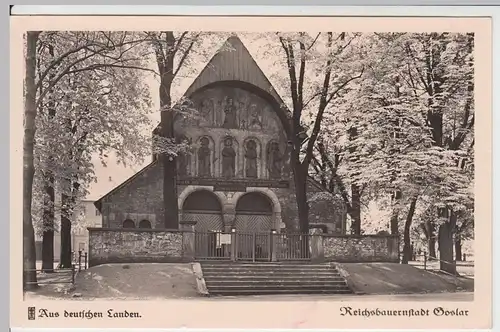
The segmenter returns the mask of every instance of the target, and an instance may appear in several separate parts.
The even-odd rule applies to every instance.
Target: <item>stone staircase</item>
[[[270,294],[348,294],[352,293],[345,280],[334,265],[327,263],[315,264],[307,262],[289,263],[276,263],[266,262],[262,263],[224,262],[201,262],[201,267],[206,286],[210,295],[247,295]]]

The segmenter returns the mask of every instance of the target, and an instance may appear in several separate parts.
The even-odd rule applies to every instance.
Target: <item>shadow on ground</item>
[[[155,298],[162,297],[175,299],[176,298],[197,297],[196,279],[190,264],[147,263],[145,264],[107,264],[94,267],[82,272],[77,276],[76,283],[76,291],[83,294],[87,298],[105,298],[128,299]]]
[[[75,289],[72,289],[70,284],[58,285],[43,285],[35,292],[26,293],[26,297],[35,297],[49,299],[102,300],[154,300],[177,299],[212,300],[224,299],[253,300],[322,300],[345,301],[385,300],[390,301],[430,301],[438,299],[447,299],[453,301],[473,301],[474,280],[470,278],[449,276],[441,273],[425,271],[408,265],[389,263],[350,263],[339,264],[339,267],[346,278],[350,287],[360,296],[347,295],[341,296],[334,295],[322,296],[299,295],[289,296],[259,296],[217,297],[202,298],[197,291],[196,278],[190,264],[145,263],[143,264],[107,264],[96,266],[84,271],[79,272],[76,277]]]
[[[463,291],[474,292],[474,279],[465,277],[458,277],[438,272],[422,270],[409,265],[392,263],[344,263],[338,265],[344,272],[350,286],[356,293],[365,294],[395,294],[457,292]]]

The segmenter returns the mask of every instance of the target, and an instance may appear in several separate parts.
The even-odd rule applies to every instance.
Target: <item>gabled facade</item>
[[[181,226],[199,231],[227,230],[233,227],[240,231],[267,232],[271,229],[293,231],[299,227],[292,175],[289,165],[289,113],[280,97],[239,38],[234,36],[225,41],[232,47],[224,47],[215,55],[188,89],[184,95],[199,112],[197,117],[175,116],[174,131],[177,139],[190,142],[190,152],[177,157],[177,175],[179,218]],[[155,161],[96,202],[103,217],[103,227],[144,227],[163,228],[162,173],[161,164]],[[311,224],[323,224],[330,232],[343,233],[345,228],[345,213],[339,204],[329,200],[313,199],[311,203]],[[324,189],[311,178],[309,186],[310,197]]]

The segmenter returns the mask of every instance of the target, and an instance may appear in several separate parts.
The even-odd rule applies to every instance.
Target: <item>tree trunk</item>
[[[43,216],[43,221],[42,254],[42,270],[45,272],[53,272],[54,260],[54,220],[55,216],[54,209],[55,194],[54,189],[54,178],[51,174],[49,175],[44,174],[45,179],[45,194]]]
[[[350,215],[352,220],[351,225],[351,234],[358,235],[362,234],[361,233],[361,201],[360,203],[361,197],[359,187],[358,185],[352,183],[351,188],[351,194],[352,200],[351,207],[352,207]]]
[[[426,221],[425,224],[427,238],[428,252],[429,260],[433,260],[437,257],[436,252],[436,242],[434,228],[434,224],[430,221]]]
[[[294,173],[294,178],[296,198],[297,205],[298,211],[299,223],[299,227],[300,233],[309,233],[309,218],[308,220],[309,212],[309,207],[307,197],[307,174],[304,170],[302,166],[298,160],[294,160],[295,167],[293,167]]]
[[[174,155],[163,153],[160,159],[163,166],[163,196],[164,218],[164,226],[168,229],[179,229],[178,210],[176,173],[176,159]],[[161,74],[159,92],[161,112],[161,122],[160,122],[162,137],[171,140],[172,144],[174,141],[174,111],[171,106],[171,87],[173,79],[174,61],[174,52],[169,52],[164,63],[159,63],[160,73]],[[166,37],[167,47],[174,47],[175,39],[173,32],[167,30]]]
[[[455,260],[457,261],[461,261],[463,260],[462,247],[462,243],[460,238],[457,238],[455,241]]]
[[[454,263],[453,248],[453,233],[454,225],[456,222],[456,215],[452,210],[449,220],[440,225],[439,230],[438,239],[439,243],[440,263],[440,268],[441,270],[452,274],[456,274],[456,267]]]
[[[401,199],[401,192],[397,190],[394,194],[393,199],[393,212],[391,216],[390,222],[390,226],[391,234],[394,235],[399,235],[399,208],[398,204],[400,199]]]
[[[36,70],[36,49],[38,37],[41,32],[35,31],[29,31],[26,35],[26,51],[25,94],[24,117],[23,163],[23,286],[25,290],[37,288],[35,239],[34,230],[32,222],[32,189],[35,170],[34,167],[34,140],[36,128],[35,120],[37,115],[36,102],[36,86],[35,82]]]
[[[411,202],[405,224],[404,229],[404,238],[403,255],[402,264],[408,264],[409,261],[412,260],[413,251],[412,248],[410,236],[410,231],[413,218],[415,210],[417,199],[418,198],[413,198]]]
[[[61,242],[60,263],[59,264],[60,268],[72,268],[72,257],[71,234],[71,224],[70,215],[71,197],[64,192],[61,196],[61,202],[62,206],[61,215],[61,226],[60,230]]]
[[[399,215],[397,211],[393,211],[393,212],[390,219],[390,231],[392,235],[398,235],[399,233]]]
[[[42,270],[45,272],[53,272],[54,258],[54,222],[55,214],[54,210],[55,202],[55,192],[54,187],[55,183],[55,179],[51,168],[53,160],[53,156],[49,155],[47,159],[48,164],[45,171],[43,172],[44,182],[44,188],[45,194],[44,198],[43,221],[42,248]],[[49,89],[48,102],[48,116],[49,122],[52,121],[56,114],[55,107],[55,102],[53,92],[53,88]],[[54,48],[52,44],[47,44],[50,56],[54,57]],[[49,73],[49,81],[54,80],[54,73]]]

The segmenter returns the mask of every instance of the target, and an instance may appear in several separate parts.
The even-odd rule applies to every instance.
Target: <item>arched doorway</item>
[[[273,204],[265,194],[258,192],[251,192],[245,194],[238,199],[235,210],[236,210],[235,226],[237,233],[237,237],[238,259],[243,260],[270,260],[270,231],[272,227]]]
[[[218,198],[215,194],[207,190],[199,190],[190,194],[184,201],[182,207],[182,217],[184,221],[195,222],[195,231],[201,232],[218,231],[224,230],[223,229],[222,207]]]
[[[144,229],[151,229],[152,227],[150,221],[144,219],[139,222],[139,228]]]
[[[124,220],[122,227],[125,228],[135,228],[135,224],[133,220],[129,219],[125,219],[127,220]]]
[[[251,192],[245,194],[239,198],[236,205],[236,209],[235,227],[237,231],[260,233],[268,233],[272,228],[272,224],[273,206],[271,201],[265,194],[258,192]]]

